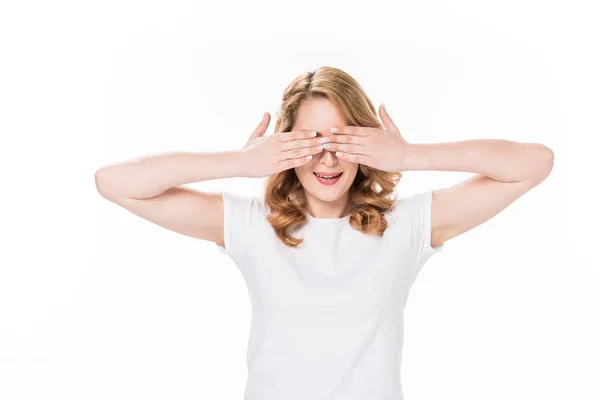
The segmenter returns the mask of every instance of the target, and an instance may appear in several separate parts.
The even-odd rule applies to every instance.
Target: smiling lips
[[[326,185],[333,185],[339,181],[340,177],[343,173],[321,173],[313,172],[313,173],[316,177],[316,178],[321,184]]]
[[[337,177],[338,176],[342,174],[342,172],[338,173],[334,173],[318,172],[312,172],[316,175],[320,177],[327,178]]]

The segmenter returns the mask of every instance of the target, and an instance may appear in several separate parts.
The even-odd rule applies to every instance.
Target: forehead
[[[329,100],[321,98],[304,101],[299,108],[296,116],[296,120],[292,130],[316,130],[318,133],[327,135],[331,134],[330,129],[333,126],[342,125],[346,125],[346,122],[338,110]]]

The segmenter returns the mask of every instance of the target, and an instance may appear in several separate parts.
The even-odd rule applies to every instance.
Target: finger
[[[323,144],[318,145],[309,147],[295,149],[284,151],[279,155],[275,158],[280,162],[288,159],[292,159],[299,158],[320,153],[323,149]]]
[[[279,161],[278,164],[280,168],[280,170],[283,170],[297,167],[308,163],[312,159],[312,155],[309,155],[304,157],[287,159]]]
[[[353,134],[334,134],[332,138],[332,142],[343,143],[352,143],[365,146],[367,142],[366,136],[362,136]]]
[[[281,142],[285,142],[299,139],[303,139],[312,138],[316,137],[316,131],[312,130],[296,130],[294,131],[278,133],[277,136]]]
[[[318,141],[320,138],[312,137],[308,139],[295,139],[284,142],[280,144],[282,150],[288,150],[313,146],[320,144]]]
[[[370,133],[366,132],[365,127],[351,126],[337,125],[330,128],[330,132],[341,134],[349,134],[361,136],[368,136],[369,134]]]
[[[370,162],[371,158],[369,155],[359,154],[350,154],[342,151],[338,151],[334,154],[339,158],[343,160],[356,163],[367,165],[371,165]]]
[[[347,153],[357,154],[368,155],[368,147],[360,145],[331,142],[332,143],[327,143],[323,144],[325,150],[330,151],[341,151]]]
[[[261,121],[255,129],[251,134],[248,140],[250,140],[263,136],[270,122],[270,114],[267,112],[265,112]]]
[[[382,104],[379,109],[379,111],[380,117],[385,127],[386,131],[396,132],[400,132],[396,126],[387,112],[383,103]]]

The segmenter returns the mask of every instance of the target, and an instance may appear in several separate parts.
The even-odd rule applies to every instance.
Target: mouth
[[[313,174],[320,183],[324,185],[333,185],[339,181],[341,176],[342,176],[343,172],[339,173],[319,173],[313,172]]]

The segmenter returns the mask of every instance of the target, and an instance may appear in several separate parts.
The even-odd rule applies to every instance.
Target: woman
[[[407,143],[383,106],[378,110],[383,126],[379,123],[372,103],[356,81],[338,68],[322,67],[313,72],[300,75],[285,89],[274,135],[263,136],[271,120],[267,113],[242,150],[213,153],[167,153],[107,166],[96,172],[96,185],[103,197],[146,219],[175,232],[213,242],[234,260],[246,280],[252,305],[252,324],[247,356],[248,372],[245,400],[315,400],[402,399],[400,372],[403,336],[403,311],[411,284],[428,258],[443,249],[445,242],[490,219],[546,178],[553,167],[553,152],[542,144],[492,140],[475,140],[430,144]],[[422,192],[399,200],[392,196],[404,170],[438,170],[471,172],[476,175],[451,187]],[[242,196],[227,192],[217,193],[200,192],[180,185],[193,182],[233,177],[268,177],[264,196]]]

